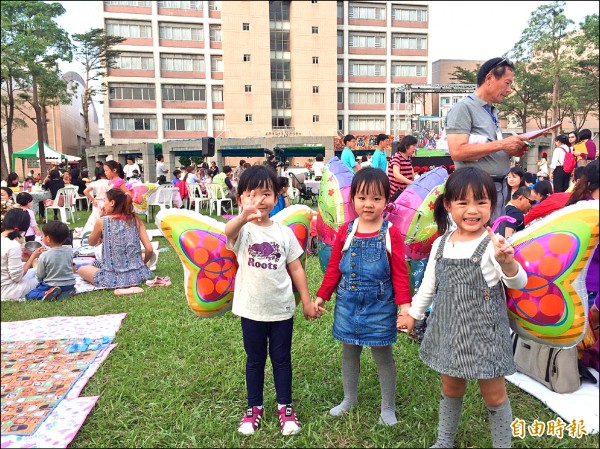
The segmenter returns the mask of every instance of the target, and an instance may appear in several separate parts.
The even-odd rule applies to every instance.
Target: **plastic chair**
[[[227,197],[222,186],[216,183],[211,183],[206,185],[209,201],[209,213],[211,216],[215,207],[216,207],[218,216],[222,215],[221,214],[221,210],[223,203],[229,202],[233,213],[234,205],[232,199]]]
[[[146,215],[148,223],[150,220],[150,216],[152,212],[153,206],[158,206],[162,210],[168,208],[173,208],[173,198],[175,187],[174,185],[165,184],[158,187],[155,194],[153,202],[148,202],[147,214]]]
[[[69,221],[67,216],[67,212],[71,215],[71,222],[75,223],[75,217],[76,209],[74,205],[75,203],[75,198],[77,194],[77,187],[65,187],[58,190],[52,206],[45,206],[45,217],[47,222],[50,209],[59,211],[61,221],[68,223]]]
[[[198,183],[188,183],[188,188],[189,200],[188,207],[194,206],[195,212],[200,214],[200,209],[205,203],[208,208],[209,202],[209,198],[202,193],[202,186]]]

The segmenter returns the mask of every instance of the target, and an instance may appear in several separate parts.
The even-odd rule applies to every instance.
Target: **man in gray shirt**
[[[517,134],[503,139],[498,119],[498,111],[494,104],[503,102],[511,91],[514,78],[514,65],[506,58],[492,58],[484,63],[480,68],[477,75],[477,87],[475,91],[452,108],[447,115],[446,130],[450,155],[457,168],[469,166],[476,166],[489,174],[495,182],[498,195],[498,200],[496,208],[492,215],[492,220],[503,215],[505,205],[509,201],[508,190],[505,178],[510,168],[510,156],[522,157],[528,148],[527,139]]]

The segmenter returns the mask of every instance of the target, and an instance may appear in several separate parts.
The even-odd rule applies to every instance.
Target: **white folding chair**
[[[188,189],[189,201],[188,205],[190,209],[193,205],[196,213],[199,213],[204,204],[208,206],[209,202],[209,198],[202,193],[202,186],[198,183],[188,183]]]
[[[226,196],[223,188],[220,184],[214,183],[210,183],[205,186],[209,195],[209,214],[212,215],[214,209],[216,206],[217,215],[220,216],[223,203],[229,202],[233,213],[233,203],[232,199]]]
[[[174,185],[165,184],[158,187],[155,194],[153,202],[148,202],[148,213],[146,214],[147,222],[149,222],[152,211],[153,206],[158,206],[161,210],[173,207],[173,198],[175,187]]]
[[[75,223],[75,217],[76,209],[74,205],[75,203],[75,198],[77,194],[77,187],[65,187],[58,190],[52,206],[45,206],[45,217],[47,222],[48,220],[49,211],[54,211],[55,210],[59,211],[61,221],[68,223],[67,212],[71,215],[71,222]]]

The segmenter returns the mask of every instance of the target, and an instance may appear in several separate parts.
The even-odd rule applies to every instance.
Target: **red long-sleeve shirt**
[[[391,245],[391,254],[387,253],[390,269],[391,280],[394,290],[396,304],[403,304],[411,302],[410,286],[404,248],[403,238],[398,229],[392,225],[389,229]],[[339,267],[342,256],[342,251],[347,235],[348,221],[338,230],[324,278],[316,295],[328,301],[335,290],[341,278],[341,272]],[[377,236],[378,232],[370,233],[362,233],[356,232],[355,237],[362,238]]]
[[[524,224],[527,225],[537,219],[544,217],[552,212],[563,208],[571,196],[571,193],[565,192],[561,192],[557,193],[554,193],[550,195],[544,200],[532,208],[528,213],[524,215]]]

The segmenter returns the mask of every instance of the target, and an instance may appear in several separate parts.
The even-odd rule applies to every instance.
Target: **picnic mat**
[[[1,323],[2,371],[2,409],[1,420],[2,428],[1,447],[50,447],[67,448],[99,397],[78,397],[88,381],[115,346],[111,343],[126,313],[110,315],[75,317],[52,317],[26,321]]]
[[[575,392],[568,394],[560,394],[552,391],[543,385],[526,375],[518,372],[505,378],[518,387],[537,398],[549,408],[558,414],[565,422],[570,423],[574,420],[582,420],[588,434],[594,434],[599,432],[599,383],[594,384],[587,382],[583,382],[580,388]],[[599,373],[592,368],[588,368],[597,380],[599,379]]]

